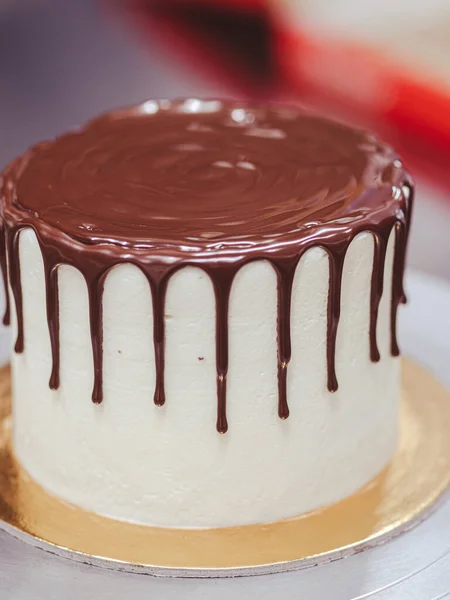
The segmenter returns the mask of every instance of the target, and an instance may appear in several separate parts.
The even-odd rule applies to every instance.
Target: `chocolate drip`
[[[402,184],[401,189],[403,198],[407,207],[405,211],[405,219],[396,221],[394,226],[395,234],[395,244],[392,289],[391,316],[391,352],[393,356],[398,356],[400,353],[397,337],[397,318],[398,308],[400,303],[406,303],[407,300],[404,288],[404,274],[405,270],[407,246],[409,237],[414,199],[414,185],[408,177]],[[405,189],[408,191],[405,195]]]
[[[329,281],[328,304],[327,314],[328,320],[327,345],[326,353],[327,355],[327,387],[330,392],[335,392],[338,388],[338,382],[336,374],[335,360],[336,350],[336,341],[341,309],[341,298],[342,278],[344,262],[348,246],[339,246],[328,251],[329,257]]]
[[[278,317],[277,321],[278,339],[278,414],[281,419],[285,419],[289,417],[289,409],[287,397],[287,371],[291,356],[291,309],[292,287],[295,274],[295,269],[301,257],[295,256],[283,261],[272,262],[277,272],[278,282]]]
[[[406,296],[403,287],[403,276],[405,255],[404,250],[406,247],[406,224],[399,222],[394,225],[395,237],[395,247],[393,273],[391,312],[391,352],[393,356],[398,356],[400,353],[397,337],[397,316],[399,304],[406,300]]]
[[[377,342],[377,328],[379,305],[383,293],[385,261],[390,230],[386,231],[381,234],[374,234],[374,250],[373,265],[371,283],[370,314],[369,334],[370,348],[370,357],[372,362],[378,362],[380,359],[380,355]]]
[[[11,287],[16,309],[17,325],[17,336],[14,348],[15,353],[22,353],[24,349],[23,311],[22,287],[21,283],[20,262],[18,247],[21,228],[13,228],[7,231],[6,240],[8,251],[8,261],[9,280]]]
[[[233,280],[236,273],[236,267],[230,266],[219,270],[211,269],[207,271],[212,279],[216,298],[216,360],[217,382],[217,422],[216,426],[219,433],[226,433],[228,429],[228,425],[226,411],[226,391],[228,367],[228,353],[229,349],[228,332],[228,322],[229,300]]]
[[[99,405],[103,400],[103,299],[104,282],[107,275],[108,271],[96,273],[94,277],[85,277],[88,289],[90,315],[90,327],[93,357],[94,373],[94,380],[92,396],[92,401]]]
[[[403,182],[402,189],[402,193],[406,203],[407,207],[405,218],[405,225],[406,229],[405,232],[404,243],[401,249],[402,255],[401,260],[401,264],[399,268],[401,272],[401,303],[405,304],[407,301],[407,297],[404,288],[404,275],[405,271],[407,250],[409,239],[415,194],[415,190],[413,182],[409,178]],[[407,192],[405,196],[405,188]]]
[[[276,270],[278,285],[278,415],[283,419],[288,418],[287,371],[291,356],[291,298],[296,266],[307,249],[321,246],[329,256],[328,330],[326,352],[328,390],[338,390],[335,357],[341,306],[342,276],[346,251],[357,234],[371,232],[375,241],[370,297],[369,356],[374,363],[380,359],[376,335],[379,305],[383,292],[385,261],[389,236],[395,231],[394,260],[391,305],[391,353],[399,354],[396,331],[398,305],[404,301],[403,277],[413,195],[412,184],[394,153],[368,134],[290,109],[205,101],[190,112],[189,102],[151,103],[101,117],[80,130],[34,148],[6,170],[0,197],[0,261],[6,293],[8,276],[15,304],[18,331],[15,352],[24,351],[22,291],[18,245],[20,230],[31,227],[37,235],[44,262],[48,324],[52,354],[51,388],[58,389],[60,376],[58,266],[65,263],[79,269],[87,283],[94,372],[92,400],[99,404],[103,398],[103,289],[106,276],[114,266],[126,262],[136,265],[146,276],[152,293],[156,376],[154,404],[165,404],[165,297],[169,279],[177,269],[190,265],[203,269],[211,277],[216,299],[217,430],[224,434],[228,428],[226,402],[228,363],[228,309],[233,279],[240,268],[253,260],[268,260]],[[9,322],[9,299],[7,294],[5,322]]]
[[[58,273],[56,265],[48,264],[48,261],[44,261],[44,266],[47,300],[46,304],[47,312],[47,317],[51,347],[52,357],[52,369],[49,382],[50,388],[55,390],[59,388],[60,382],[60,370],[59,315],[59,300]]]
[[[1,269],[4,288],[5,296],[5,310],[3,318],[3,324],[6,326],[10,325],[10,302],[8,289],[7,260],[6,236],[5,231],[5,225],[1,223],[0,230],[0,265]]]
[[[167,276],[155,281],[151,276],[147,275],[151,287],[153,304],[153,333],[156,373],[156,379],[154,397],[154,403],[158,406],[163,406],[166,400],[165,395],[164,375],[165,369],[165,319],[164,315],[165,305],[165,298],[167,286]]]

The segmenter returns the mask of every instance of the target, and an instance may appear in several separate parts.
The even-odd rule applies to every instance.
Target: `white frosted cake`
[[[400,365],[396,333],[397,308],[404,299],[402,283],[413,186],[395,153],[371,135],[294,109],[208,100],[174,101],[154,101],[108,114],[56,140],[40,144],[12,163],[3,174],[0,202],[2,270],[10,294],[5,320],[13,325],[13,450],[20,464],[45,490],[79,507],[118,519],[166,527],[207,528],[268,522],[306,513],[336,502],[364,486],[390,462],[397,445],[400,387]]]

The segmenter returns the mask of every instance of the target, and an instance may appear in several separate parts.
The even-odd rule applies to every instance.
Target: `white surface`
[[[438,188],[430,182],[420,178],[417,179],[415,204],[408,251],[408,262],[415,269],[450,280],[450,237],[449,233],[450,227],[450,192]]]
[[[366,0],[333,0],[287,0],[279,6],[274,2],[279,18],[290,28],[297,27],[320,36],[325,36],[341,40],[358,42],[382,55],[394,58],[395,63],[415,72],[449,91],[450,73],[448,60],[449,42],[450,3],[446,0]],[[367,72],[358,72],[358,82],[368,87],[363,93],[383,94],[379,98],[385,98],[386,89],[378,90],[379,83],[368,68]],[[381,87],[387,88],[382,82]]]
[[[450,595],[450,502],[447,502],[425,521],[413,530],[383,545],[339,561],[301,571],[274,575],[223,580],[200,580],[162,579],[107,571],[62,559],[28,546],[0,532],[0,597],[5,600],[74,600],[94,597],[100,600],[146,600],[150,598],[160,600],[253,600],[296,600],[300,598],[310,600],[358,600],[364,598],[379,600],[437,600]],[[401,336],[406,353],[433,369],[444,383],[450,387],[450,372],[447,367],[450,356],[450,319],[447,314],[450,303],[450,285],[422,274],[414,273],[408,278],[408,288],[412,302],[402,311]]]
[[[79,272],[64,265],[59,272],[60,295],[61,383],[59,391],[48,389],[51,355],[47,321],[42,260],[35,234],[29,229],[20,235],[20,254],[24,307],[25,353],[13,356],[13,443],[18,458],[31,475],[47,489],[83,507],[109,516],[165,526],[198,527],[225,526],[276,520],[309,511],[338,500],[362,486],[383,468],[395,450],[397,438],[400,361],[390,356],[390,295],[392,274],[393,236],[388,250],[383,296],[378,319],[378,342],[382,360],[375,364],[370,361],[369,340],[370,290],[373,259],[373,235],[363,233],[350,245],[344,269],[341,318],[338,331],[336,361],[339,390],[331,395],[326,388],[327,307],[329,274],[327,254],[320,248],[311,249],[300,262],[294,282],[292,306],[292,359],[288,369],[289,420],[278,418],[277,357],[277,281],[272,265],[262,260],[248,265],[237,274],[230,300],[229,332],[230,340],[227,397],[228,432],[223,436],[216,432],[215,301],[211,282],[204,272],[190,267],[176,273],[169,283],[166,304],[166,403],[163,408],[153,405],[155,370],[152,339],[152,305],[149,287],[142,273],[132,265],[117,266],[106,279],[104,302],[104,400],[102,406],[92,404],[93,369],[86,284]]]
[[[447,0],[416,0],[412,2],[408,0],[365,0],[361,2],[357,0],[335,0],[331,3],[327,0],[287,0],[288,14],[291,18],[295,15],[299,23],[304,27],[306,22],[309,27],[313,26],[329,32],[361,37],[373,34],[384,35],[389,40],[394,38],[397,30],[425,27],[450,19],[450,7]]]

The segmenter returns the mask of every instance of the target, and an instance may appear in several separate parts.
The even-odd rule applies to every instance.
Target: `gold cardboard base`
[[[10,413],[10,382],[8,369],[0,370],[0,526],[28,542],[58,554],[87,562],[124,570],[191,576],[257,573],[292,569],[323,560],[331,560],[374,544],[395,531],[401,531],[416,523],[436,501],[450,483],[450,394],[426,371],[408,361],[403,361],[403,401],[401,411],[401,433],[398,451],[386,469],[370,483],[351,497],[318,511],[294,518],[268,524],[204,530],[169,529],[132,524],[107,518],[75,507],[47,493],[26,474],[15,461],[9,447]]]

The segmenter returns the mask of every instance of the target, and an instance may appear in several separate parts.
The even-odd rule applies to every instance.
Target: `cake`
[[[396,450],[399,423],[400,365],[396,328],[398,306],[404,301],[403,274],[414,187],[397,154],[372,135],[291,107],[210,100],[189,99],[176,101],[153,101],[108,113],[56,139],[35,146],[7,167],[1,180],[1,263],[8,299],[4,322],[12,324],[13,451],[20,466],[46,491],[78,507],[116,519],[163,527],[212,528],[269,522],[307,513],[335,503],[366,485],[386,467]]]

